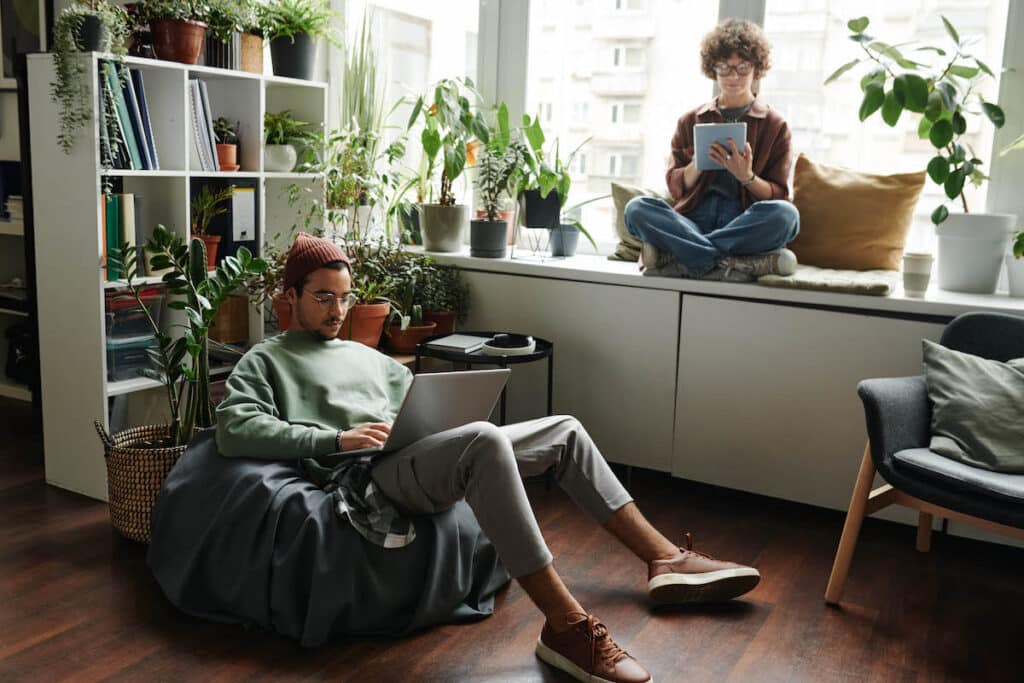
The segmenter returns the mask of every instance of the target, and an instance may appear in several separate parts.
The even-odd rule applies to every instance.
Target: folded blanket
[[[788,288],[881,296],[886,296],[892,293],[898,283],[900,275],[899,271],[881,270],[868,270],[864,271],[828,269],[805,265],[798,265],[795,273],[789,276],[773,275],[762,276],[756,281],[760,285]]]

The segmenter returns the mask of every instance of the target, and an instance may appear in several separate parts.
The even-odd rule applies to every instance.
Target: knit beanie
[[[331,241],[317,237],[305,232],[299,232],[293,244],[288,253],[285,265],[283,284],[285,291],[299,284],[305,276],[328,263],[341,261],[350,266],[350,260],[343,250]]]

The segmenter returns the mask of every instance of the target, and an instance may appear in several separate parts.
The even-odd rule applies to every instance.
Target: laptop
[[[506,383],[511,371],[506,368],[498,369],[416,374],[395,420],[388,438],[382,447],[347,450],[343,452],[345,456],[393,452],[433,434],[489,418]]]

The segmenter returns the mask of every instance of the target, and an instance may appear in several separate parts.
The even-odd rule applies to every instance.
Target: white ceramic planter
[[[1006,266],[1010,296],[1017,297],[1024,297],[1024,258],[1016,259],[1011,251],[1004,256]]]
[[[948,218],[936,228],[938,239],[938,282],[941,289],[960,292],[990,294],[995,291],[1004,256],[1007,252],[1010,236],[1016,224],[1016,216],[1012,214],[950,214]]]
[[[458,252],[462,250],[469,217],[469,211],[468,206],[460,204],[449,206],[434,204],[419,204],[421,230],[424,246],[427,251],[444,252]]]
[[[264,170],[268,172],[290,172],[294,169],[297,162],[297,152],[294,146],[289,144],[281,145],[266,144],[264,147]]]

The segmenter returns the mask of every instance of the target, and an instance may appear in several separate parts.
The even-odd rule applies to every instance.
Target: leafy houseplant
[[[470,300],[470,289],[456,266],[443,266],[431,263],[424,267],[424,277],[417,299],[422,307],[424,320],[438,323],[434,333],[440,334],[453,332],[456,321],[463,323],[468,315]]]
[[[289,109],[278,113],[266,112],[264,120],[264,137],[265,141],[264,156],[264,166],[267,171],[288,172],[295,167],[298,157],[295,144],[308,142],[311,136],[306,123],[293,118]]]
[[[266,264],[243,247],[239,248],[237,257],[227,256],[213,273],[207,274],[205,247],[201,240],[193,239],[188,245],[178,236],[158,224],[150,241],[144,247],[122,244],[118,265],[126,274],[129,289],[147,315],[157,341],[157,347],[153,352],[161,370],[171,416],[166,443],[159,446],[186,446],[197,429],[215,425],[214,407],[210,398],[209,376],[208,333],[211,322],[231,292],[251,277],[260,273],[266,268]],[[180,298],[169,303],[169,307],[183,312],[186,320],[181,334],[173,336],[160,329],[142,303],[139,286],[135,279],[140,261],[144,260],[146,251],[150,251],[155,267],[173,269],[163,278],[169,294]]]
[[[205,184],[191,201],[192,235],[199,238],[205,243],[209,261],[210,270],[215,266],[217,248],[221,238],[215,235],[208,234],[209,225],[214,217],[227,213],[225,203],[232,198],[234,186],[229,186],[215,191]],[[153,264],[156,267],[155,260]]]
[[[929,141],[936,151],[927,165],[927,176],[942,188],[948,200],[960,199],[964,214],[951,215],[944,201],[930,213],[939,237],[939,284],[943,289],[980,293],[993,293],[1015,216],[969,213],[964,187],[967,182],[979,187],[988,177],[982,169],[984,162],[962,137],[967,131],[967,117],[984,115],[997,129],[1005,124],[1005,114],[997,103],[986,101],[977,89],[984,79],[994,77],[992,70],[982,61],[968,52],[970,40],[962,39],[953,24],[944,15],[941,20],[952,45],[949,49],[931,45],[916,46],[908,50],[906,43],[896,46],[876,39],[865,32],[870,23],[867,16],[849,20],[850,39],[859,44],[865,55],[840,66],[824,83],[831,83],[864,61],[873,68],[859,81],[863,96],[859,111],[860,120],[865,120],[877,111],[886,125],[895,128],[904,110],[922,115],[917,128],[918,137]],[[937,64],[923,63],[930,52]]]
[[[517,177],[521,175],[526,154],[525,146],[520,140],[512,138],[506,103],[501,103],[497,109],[495,126],[489,130],[489,139],[478,161],[476,183],[480,193],[480,200],[485,212],[485,219],[471,220],[471,256],[504,258],[508,238],[508,225],[506,220],[498,220],[503,201],[513,193]]]
[[[220,168],[224,171],[233,171],[239,168],[237,161],[237,152],[239,139],[237,134],[239,122],[233,122],[222,116],[214,120],[214,131],[216,139],[216,146]]]
[[[423,151],[420,173],[420,225],[426,249],[433,251],[457,251],[461,248],[463,231],[467,222],[468,212],[466,205],[457,205],[452,184],[473,161],[477,143],[486,144],[489,138],[487,123],[482,113],[474,110],[472,102],[479,102],[480,98],[470,79],[461,80],[443,79],[434,86],[427,97],[421,96],[415,101],[408,125],[409,130],[421,119],[423,127],[420,135]],[[440,172],[439,190],[435,202],[430,184],[438,168]]]
[[[150,24],[154,51],[159,59],[195,65],[202,51],[207,25],[208,4],[203,0],[145,0],[142,6],[142,16]]]
[[[90,119],[92,106],[89,94],[89,85],[85,75],[85,64],[77,53],[94,51],[109,52],[122,56],[125,52],[128,35],[127,15],[123,8],[110,4],[104,0],[79,0],[63,10],[55,22],[53,31],[55,78],[50,85],[52,100],[60,106],[60,130],[58,134],[58,142],[64,154],[71,154],[77,131]]]
[[[335,25],[339,19],[337,14],[330,8],[328,0],[273,0],[267,3],[258,5],[257,10],[265,38],[270,42],[274,75],[312,80],[314,75],[316,44],[318,38],[324,38],[336,46],[340,46]]]

